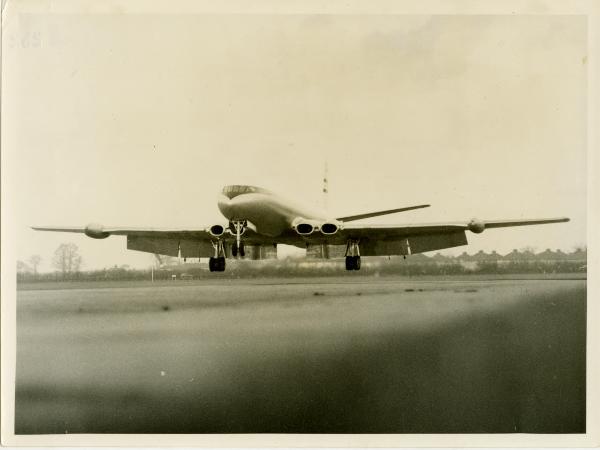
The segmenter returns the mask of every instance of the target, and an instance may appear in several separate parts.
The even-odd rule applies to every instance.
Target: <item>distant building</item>
[[[565,255],[564,253],[559,251],[555,252],[554,253],[551,249],[547,249],[543,252],[539,253],[535,255],[535,259],[539,261],[552,261],[563,260]]]
[[[527,261],[532,259],[533,253],[529,252],[520,252],[516,249],[513,250],[513,251],[505,255],[503,259],[506,261],[513,262],[522,262]]]
[[[568,256],[570,260],[579,261],[586,261],[587,263],[587,250],[580,248],[576,248],[575,251],[568,255]]]
[[[321,259],[341,258],[345,256],[346,246],[344,245],[313,244],[315,245],[308,245],[306,254],[307,258],[316,259]]]
[[[504,259],[505,258],[494,250],[490,255],[490,259],[494,261],[500,261]]]
[[[489,255],[482,250],[471,256],[471,261],[482,262],[488,261],[491,259],[491,255]]]
[[[254,260],[269,259],[277,259],[277,249],[276,245],[245,245],[245,258]]]

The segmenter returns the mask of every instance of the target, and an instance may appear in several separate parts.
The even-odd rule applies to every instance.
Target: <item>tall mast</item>
[[[323,185],[322,191],[323,199],[323,208],[325,213],[329,214],[328,207],[328,165],[326,160],[324,164]],[[329,259],[329,246],[324,242],[321,246],[321,258]]]
[[[323,207],[325,211],[328,211],[328,167],[327,162],[326,160],[324,165],[323,186],[322,190],[323,198]]]

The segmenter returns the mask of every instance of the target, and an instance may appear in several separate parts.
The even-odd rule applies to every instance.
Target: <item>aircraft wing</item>
[[[271,245],[277,243],[291,244],[300,247],[312,244],[323,244],[344,245],[350,240],[359,241],[360,253],[365,256],[380,255],[406,255],[459,246],[467,244],[466,231],[480,233],[489,228],[520,226],[567,222],[569,218],[552,218],[546,219],[478,221],[422,224],[393,225],[345,224],[338,232],[328,237],[317,232],[305,237],[301,236],[290,230],[285,235],[278,238],[263,236],[248,227],[243,236],[244,243],[251,245]],[[213,241],[220,239],[226,242],[233,242],[236,238],[225,229],[221,235],[215,237],[210,228],[152,228],[108,227],[92,224],[85,227],[31,227],[36,230],[47,231],[81,233],[96,239],[102,239],[112,235],[123,235],[127,237],[127,249],[163,255],[189,257],[209,257],[214,255]]]
[[[486,229],[495,228],[534,225],[564,222],[568,222],[569,218],[561,218],[528,219],[514,220],[481,220],[474,219],[468,222],[431,223],[427,224],[387,225],[344,224],[343,231],[351,237],[368,237],[375,236],[384,238],[400,236],[428,234],[435,234],[447,232],[465,231],[468,230],[479,233]]]
[[[139,236],[171,238],[188,237],[201,238],[210,239],[211,235],[206,229],[180,228],[153,228],[119,227],[101,227],[97,226],[77,227],[61,227],[39,226],[35,226],[31,228],[40,231],[67,232],[85,234],[93,238],[103,238],[112,235]]]
[[[112,235],[127,236],[127,249],[169,256],[196,257],[209,257],[214,256],[214,249],[212,243],[219,238],[210,232],[210,227],[204,228],[147,228],[125,227],[105,227],[100,225],[92,224],[85,227],[65,227],[33,226],[33,230],[46,231],[81,233],[96,239],[103,239]],[[244,234],[244,242],[250,244],[257,240],[258,235],[248,227]],[[222,240],[231,241],[236,239],[223,226],[223,232],[220,236]]]
[[[366,256],[379,255],[406,255],[454,247],[467,244],[466,230],[481,234],[485,229],[493,228],[535,225],[564,222],[569,222],[569,218],[556,218],[513,220],[478,220],[474,219],[468,222],[460,222],[400,225],[374,225],[346,224],[336,235],[337,243],[345,242],[351,239],[359,241],[361,254]]]

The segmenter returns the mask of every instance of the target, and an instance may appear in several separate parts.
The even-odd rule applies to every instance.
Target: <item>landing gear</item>
[[[346,266],[346,270],[359,270],[361,266],[361,261],[360,256],[346,256],[345,260]]]
[[[224,272],[226,264],[225,261],[225,251],[224,246],[222,241],[218,241],[216,242],[212,242],[213,247],[215,251],[215,256],[210,258],[209,259],[209,270],[212,272]]]
[[[243,242],[239,244],[239,249],[236,241],[232,245],[231,250],[232,256],[237,257],[238,253],[242,257],[246,256],[245,255],[245,250]]]
[[[359,247],[359,240],[349,240],[347,244],[345,256],[345,262],[346,270],[359,270],[361,266],[361,261]]]
[[[237,257],[238,253],[241,257],[245,257],[245,251],[243,243],[241,241],[241,236],[244,232],[247,221],[234,220],[229,223],[235,233],[236,237],[236,242],[232,246],[232,256]]]
[[[212,257],[210,258],[209,259],[209,270],[212,272],[221,272],[225,270],[225,257]]]

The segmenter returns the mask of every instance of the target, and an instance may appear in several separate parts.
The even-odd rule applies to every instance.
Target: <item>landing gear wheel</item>
[[[211,272],[224,271],[225,269],[225,246],[223,242],[219,240],[220,241],[213,241],[212,244],[215,252],[214,255],[216,256],[209,258],[209,269]]]
[[[240,243],[239,249],[239,253],[241,257],[244,257],[245,255],[245,248],[243,243]]]
[[[225,257],[212,257],[210,258],[209,259],[209,271],[212,272],[221,272],[225,270]]]
[[[354,257],[352,256],[346,256],[345,259],[345,264],[346,270],[351,271],[349,270],[354,270]]]
[[[346,266],[346,270],[359,270],[361,266],[361,261],[360,256],[346,256],[345,261]]]

